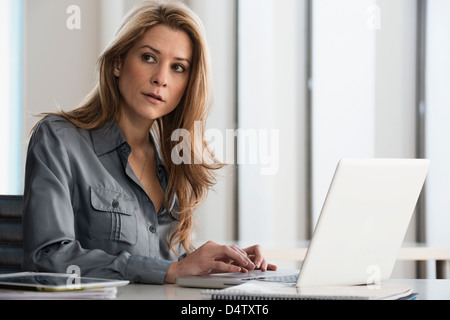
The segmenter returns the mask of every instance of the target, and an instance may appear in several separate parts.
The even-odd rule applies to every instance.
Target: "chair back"
[[[23,239],[22,220],[23,200],[23,196],[0,195],[0,274],[4,273],[21,272],[21,267],[23,255]]]

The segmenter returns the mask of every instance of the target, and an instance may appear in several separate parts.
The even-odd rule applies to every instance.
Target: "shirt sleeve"
[[[23,222],[24,244],[24,255],[22,267],[23,271],[32,271],[66,273],[69,266],[77,266],[81,271],[81,276],[114,279],[124,279],[132,282],[143,283],[163,284],[165,276],[172,262],[148,257],[132,255],[124,250],[115,256],[101,250],[92,250],[84,249],[76,238],[74,210],[72,205],[73,183],[72,168],[73,164],[64,145],[72,141],[62,141],[57,131],[44,121],[36,127],[29,144],[27,157],[25,179]]]

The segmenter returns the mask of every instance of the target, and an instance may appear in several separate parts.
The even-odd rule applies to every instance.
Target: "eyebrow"
[[[153,51],[157,54],[160,55],[162,55],[160,51],[153,47],[149,45],[144,45],[139,48],[140,49],[147,48]],[[190,64],[191,64],[190,60],[186,58],[177,57],[173,58],[178,61],[185,61]]]

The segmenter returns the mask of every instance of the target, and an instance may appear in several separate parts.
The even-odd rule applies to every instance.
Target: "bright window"
[[[0,0],[0,100],[0,134],[2,154],[0,158],[0,194],[21,194],[23,182],[22,173],[22,151],[21,147],[22,135],[22,39],[22,26],[23,22],[22,15],[22,1],[14,0]]]

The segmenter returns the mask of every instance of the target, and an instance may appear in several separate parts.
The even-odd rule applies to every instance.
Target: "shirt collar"
[[[126,143],[129,148],[129,146],[115,119],[107,122],[102,126],[91,131],[92,138],[94,150],[97,156],[101,156],[110,152],[116,149],[120,146]]]
[[[158,177],[160,181],[162,180],[164,175],[167,179],[168,179],[167,175],[165,171],[165,167],[162,156],[161,151],[160,144],[159,146],[158,140],[154,132],[152,130],[150,133],[150,137],[155,147]],[[178,198],[176,194],[175,194],[167,210],[170,215],[177,220],[181,220],[181,216],[178,213]],[[166,181],[167,184],[167,180]]]
[[[97,156],[101,156],[114,150],[126,143],[129,146],[120,128],[115,120],[110,120],[100,127],[92,130],[92,137],[94,149]],[[150,132],[150,137],[155,145],[157,166],[160,167],[164,167],[164,164],[162,160],[160,147],[157,139],[154,133]]]
[[[160,168],[160,167],[164,168],[164,163],[162,159],[160,146],[158,142],[158,140],[154,132],[152,131],[150,131],[150,139],[152,140],[153,144],[155,147],[157,167]]]

